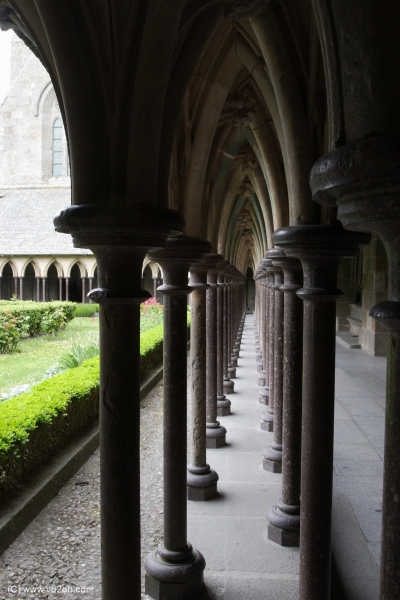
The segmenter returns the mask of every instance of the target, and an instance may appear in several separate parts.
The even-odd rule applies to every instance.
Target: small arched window
[[[53,177],[61,177],[63,174],[63,125],[61,119],[57,118],[53,124],[53,134],[52,157],[52,173]]]

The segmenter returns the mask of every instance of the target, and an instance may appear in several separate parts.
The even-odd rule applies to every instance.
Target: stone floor
[[[280,476],[262,471],[261,451],[273,437],[259,429],[259,415],[263,408],[258,403],[258,390],[256,386],[253,315],[247,316],[232,403],[232,415],[219,419],[228,430],[226,447],[208,451],[208,461],[220,476],[218,498],[207,502],[190,502],[188,508],[188,539],[207,558],[204,598],[219,600],[298,600],[298,549],[281,547],[268,540],[265,512],[280,496]],[[385,388],[385,359],[369,357],[359,350],[348,350],[338,345],[337,354],[333,531],[333,547],[336,569],[342,580],[333,600],[377,600],[378,594],[382,472],[383,423]],[[72,600],[87,598],[100,599],[99,483],[97,451],[65,487],[0,558],[0,600],[11,598],[54,598],[55,590],[26,590],[17,587],[64,586],[62,593]],[[142,514],[143,520],[142,557],[162,540],[162,478],[161,474],[162,406],[162,385],[158,384],[142,404]]]

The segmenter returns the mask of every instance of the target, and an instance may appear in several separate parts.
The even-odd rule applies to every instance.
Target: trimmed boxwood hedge
[[[91,423],[98,414],[99,406],[99,356],[87,360],[80,366],[63,372],[34,386],[28,391],[0,404],[0,499],[7,495],[17,484],[31,475],[67,442],[80,433]],[[150,371],[162,363],[163,343],[163,326],[159,325],[141,334],[140,341],[140,375],[142,381]]]

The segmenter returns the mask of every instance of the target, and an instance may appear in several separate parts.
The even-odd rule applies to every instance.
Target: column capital
[[[342,296],[341,290],[337,289],[337,269],[341,258],[355,257],[358,251],[359,245],[368,244],[370,240],[370,235],[363,233],[355,233],[336,226],[320,225],[298,225],[280,229],[273,233],[273,240],[275,244],[283,248],[288,257],[296,257],[301,260],[304,271],[304,287],[296,293],[305,300],[322,301],[335,300]]]
[[[206,247],[204,241],[197,238],[184,237],[168,238],[164,250],[155,250],[148,253],[149,258],[154,262],[159,263],[163,268],[163,285],[158,288],[161,293],[170,295],[175,294],[187,294],[191,292],[192,288],[188,286],[188,272],[192,265],[199,262],[203,259],[203,252]]]

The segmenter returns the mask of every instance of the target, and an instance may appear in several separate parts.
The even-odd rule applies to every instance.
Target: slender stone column
[[[218,325],[217,314],[217,295],[218,265],[223,259],[222,255],[210,254],[205,257],[210,268],[207,274],[207,283],[209,286],[206,293],[206,333],[207,337],[206,344],[207,351],[206,356],[206,400],[207,404],[206,427],[206,444],[207,448],[219,448],[226,445],[226,429],[222,427],[217,419],[218,409],[217,403],[218,393],[218,388],[217,383],[218,379],[217,366],[218,362],[217,355],[217,329]]]
[[[300,260],[295,258],[287,258],[282,265],[284,276],[284,284],[280,288],[284,293],[284,347],[283,362],[284,366],[283,389],[283,422],[282,443],[283,447],[282,464],[282,494],[276,505],[268,510],[267,517],[269,522],[267,538],[283,546],[299,546],[300,532],[301,433],[302,413],[302,379],[303,309],[302,301],[295,293],[302,287],[303,279],[303,274]]]
[[[65,300],[68,301],[69,301],[69,282],[70,278],[69,277],[65,277],[65,293],[66,297]]]
[[[189,267],[203,258],[201,252],[193,252],[193,240],[186,238],[169,238],[165,251],[155,251],[148,254],[151,260],[160,264],[163,268],[164,284],[158,288],[164,298],[164,479],[164,542],[148,556],[145,562],[146,574],[146,593],[156,600],[199,598],[201,594],[205,562],[203,556],[188,543],[187,538],[187,353],[186,345],[187,333],[187,294],[193,290],[187,285]]]
[[[265,431],[272,432],[274,425],[274,362],[275,356],[274,352],[275,336],[275,323],[274,319],[275,315],[275,296],[274,285],[276,268],[272,266],[272,260],[270,265],[266,265],[265,269],[267,270],[269,280],[267,285],[269,298],[268,305],[269,310],[268,317],[269,340],[268,351],[269,390],[268,405],[268,410],[260,415],[260,428]],[[266,256],[269,258],[271,251],[273,257],[273,249],[267,251]]]
[[[59,281],[58,290],[59,301],[62,301],[62,283],[63,279],[62,277],[58,277],[58,283]]]
[[[259,308],[260,310],[258,322],[258,333],[259,351],[257,354],[257,385],[262,387],[266,385],[265,356],[265,337],[264,332],[266,327],[265,320],[266,297],[264,288],[265,280],[265,271],[263,261],[260,262],[259,269]]]
[[[43,302],[46,302],[46,277],[43,277],[42,280],[42,294]]]
[[[89,277],[88,279],[89,285],[89,290],[88,295],[89,303],[93,303],[93,301],[90,297],[90,292],[92,291],[93,285],[93,277]]]
[[[224,275],[223,298],[223,310],[222,314],[223,320],[223,362],[224,368],[223,391],[224,394],[230,394],[234,392],[234,383],[229,376],[229,362],[230,350],[229,346],[230,342],[230,304],[229,299],[230,291],[229,287],[230,281],[230,274],[229,276],[230,267],[228,266],[225,270]]]
[[[24,278],[22,277],[20,278],[19,279],[19,299],[22,300],[23,300],[23,284]]]
[[[273,289],[275,297],[274,310],[274,370],[273,374],[274,382],[274,438],[269,447],[263,450],[263,469],[269,471],[276,473],[282,473],[282,429],[283,407],[283,328],[284,302],[283,291],[280,289],[283,283],[283,272],[282,268],[286,259],[284,253],[281,249],[277,248],[269,252],[272,259],[272,264],[275,269],[274,287]],[[275,252],[272,258],[272,252]]]
[[[228,316],[227,321],[227,350],[226,348],[227,356],[227,371],[228,379],[232,380],[232,379],[236,378],[236,370],[233,366],[231,360],[232,353],[233,349],[234,315],[234,303],[233,299],[234,293],[234,267],[230,265],[228,274],[227,299]],[[235,384],[232,382],[233,386]]]
[[[230,410],[231,402],[224,394],[224,285],[224,270],[229,263],[227,261],[223,261],[219,266],[217,285],[217,412],[218,416],[227,416],[231,414]]]
[[[18,287],[19,279],[18,277],[14,277],[14,293],[15,297],[18,297]]]
[[[264,387],[261,388],[259,392],[259,403],[263,405],[269,405],[269,382],[270,378],[269,369],[269,356],[268,352],[269,344],[269,338],[270,330],[268,325],[269,311],[269,286],[268,288],[269,276],[267,267],[271,267],[272,263],[271,259],[261,259],[263,277],[261,279],[261,292],[264,296],[263,319],[263,328],[262,332],[264,343],[263,361],[265,374],[265,382]]]
[[[206,500],[214,498],[217,494],[217,486],[218,476],[216,472],[212,470],[207,462],[206,453],[206,424],[207,420],[206,399],[206,306],[207,272],[210,266],[203,260],[196,263],[190,267],[190,286],[192,290],[191,299],[191,336],[190,353],[191,375],[191,425],[190,430],[191,434],[190,463],[188,467],[187,486],[188,500]],[[194,250],[203,254],[209,253],[212,248],[210,243],[200,240],[191,239]]]
[[[156,300],[157,295],[157,291],[158,279],[159,278],[155,277],[153,279],[153,296]]]
[[[387,366],[384,465],[382,515],[381,574],[380,600],[397,600],[400,596],[400,439],[400,354],[400,244],[399,240],[400,218],[400,134],[393,134],[362,139],[330,152],[315,164],[311,173],[311,185],[314,197],[318,202],[330,206],[338,206],[338,217],[346,228],[357,231],[376,232],[384,243],[388,259],[388,300],[378,303],[369,314],[389,331]]]
[[[85,292],[86,284],[86,277],[83,277],[81,278],[82,282],[82,303],[85,303],[86,301],[86,290]]]
[[[164,246],[167,235],[173,230],[183,228],[183,221],[176,212],[134,202],[129,208],[124,205],[75,205],[63,210],[55,219],[56,230],[72,234],[74,247],[91,248],[97,260],[99,287],[91,292],[91,297],[100,304],[100,434],[101,525],[102,547],[102,599],[107,600],[127,598],[137,600],[141,598],[140,496],[140,303],[150,295],[141,288],[141,275],[143,259],[150,248]],[[186,501],[186,463],[184,469],[184,492]]]
[[[40,277],[37,277],[36,280],[36,298],[38,303],[40,300]]]
[[[339,261],[345,257],[354,257],[358,250],[358,244],[369,242],[369,236],[348,232],[338,227],[315,225],[302,225],[280,229],[274,233],[274,242],[283,248],[287,256],[300,258],[304,272],[304,287],[297,292],[304,301],[303,384],[302,463],[301,477],[300,552],[299,600],[330,600],[332,484],[333,460],[334,396],[335,370],[335,331],[336,301],[342,294],[336,283]]]

